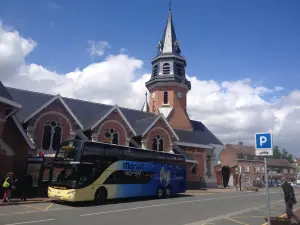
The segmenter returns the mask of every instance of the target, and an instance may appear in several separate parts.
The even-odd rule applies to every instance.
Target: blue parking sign
[[[258,150],[265,150],[272,149],[273,145],[272,147],[272,135],[269,131],[268,133],[257,133],[255,136],[255,148]]]

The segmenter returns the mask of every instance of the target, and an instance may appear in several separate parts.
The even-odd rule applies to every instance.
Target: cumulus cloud
[[[236,143],[243,140],[246,144],[253,144],[254,133],[269,130],[274,130],[274,142],[297,154],[300,121],[299,117],[300,111],[300,90],[295,90],[284,96],[270,100],[266,100],[263,95],[273,93],[277,96],[283,88],[279,86],[271,87],[257,86],[249,79],[230,81],[217,82],[213,80],[200,80],[195,76],[187,76],[193,86],[188,95],[188,110],[190,117],[201,121],[225,143]],[[41,65],[24,63],[26,56],[32,52],[37,45],[33,40],[23,37],[17,31],[0,26],[0,79],[9,86],[54,94],[59,93],[64,96],[109,104],[117,104],[122,106],[140,109],[145,97],[145,82],[149,80],[151,74],[139,74],[143,66],[143,61],[122,52],[117,55],[109,55],[103,61],[91,64],[82,69],[76,69],[65,74],[58,74],[57,72],[48,70]],[[110,47],[107,42],[91,42],[90,43],[90,55],[103,55],[106,48]]]
[[[111,48],[110,44],[106,41],[98,41],[92,40],[88,42],[89,46],[87,50],[91,57],[98,56],[103,56],[106,50],[106,49]]]

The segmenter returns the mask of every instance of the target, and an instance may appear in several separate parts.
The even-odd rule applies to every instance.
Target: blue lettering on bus
[[[144,164],[142,163],[133,163],[125,162],[127,163],[123,163],[123,170],[144,170]]]

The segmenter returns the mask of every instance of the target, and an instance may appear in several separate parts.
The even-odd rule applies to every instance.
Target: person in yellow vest
[[[9,194],[11,187],[11,173],[7,174],[7,175],[4,181],[2,186],[4,191],[3,200],[3,202],[5,202],[9,201],[10,194]]]

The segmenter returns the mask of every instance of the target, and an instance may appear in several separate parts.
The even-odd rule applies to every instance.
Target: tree
[[[274,146],[273,149],[273,158],[278,159],[285,159],[289,161],[291,163],[295,162],[294,161],[294,158],[292,154],[290,153],[284,148],[282,150],[278,147],[280,146]]]
[[[273,149],[273,158],[277,159],[281,159],[281,155],[282,157],[281,152],[281,151],[279,147],[280,146],[274,146]]]

